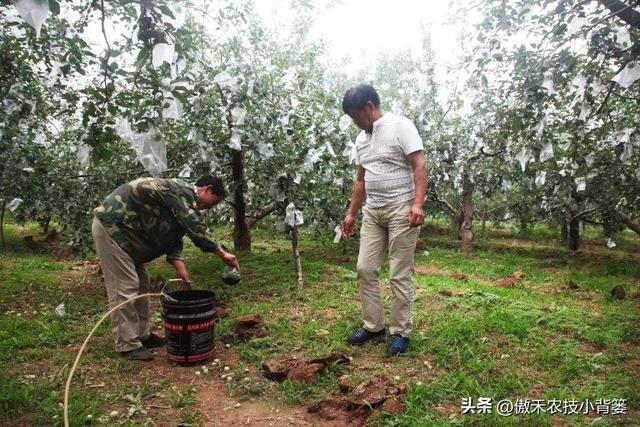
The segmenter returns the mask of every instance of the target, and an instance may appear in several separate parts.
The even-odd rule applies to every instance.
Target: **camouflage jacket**
[[[113,191],[94,211],[95,216],[101,221],[108,233],[133,260],[137,264],[146,263],[166,253],[166,261],[182,260],[183,237],[185,233],[204,252],[216,252],[219,247],[218,243],[209,238],[206,227],[196,206],[195,188],[185,182],[177,179],[141,178],[122,185]]]

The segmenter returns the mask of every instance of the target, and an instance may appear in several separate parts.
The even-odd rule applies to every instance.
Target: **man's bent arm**
[[[424,211],[423,207],[424,203],[426,188],[426,181],[427,177],[426,170],[426,165],[424,153],[421,149],[408,155],[408,159],[413,171],[414,175],[415,196],[411,207],[408,216],[409,225],[412,227],[418,227],[424,223]]]
[[[350,204],[348,210],[347,215],[351,215],[355,216],[362,205],[366,194],[364,177],[365,175],[365,169],[361,166],[359,166],[358,169],[355,182],[354,182]]]
[[[413,205],[423,207],[425,198],[426,190],[427,176],[426,163],[424,151],[420,150],[408,155],[408,159],[413,171],[414,175],[415,194],[414,198]]]
[[[173,265],[176,272],[177,276],[185,282],[190,283],[190,278],[186,268],[186,263],[181,259],[176,259],[172,261],[172,265]]]

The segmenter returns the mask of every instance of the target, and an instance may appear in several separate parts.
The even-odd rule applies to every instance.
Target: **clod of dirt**
[[[570,280],[566,282],[564,287],[565,289],[576,290],[580,288],[579,284],[571,280]]]
[[[615,298],[621,300],[625,299],[626,297],[626,292],[623,286],[621,285],[616,285],[611,291],[611,295]]]
[[[338,378],[338,384],[340,388],[341,391],[346,393],[346,392],[350,391],[353,387],[353,383],[352,378],[350,375],[342,375],[342,376]]]
[[[323,420],[323,425],[328,426],[341,426],[345,425],[356,426],[365,426],[369,413],[369,411],[361,406],[354,406],[344,399],[326,399],[307,406],[307,412]]]
[[[327,365],[349,363],[349,358],[344,353],[336,352],[323,357],[304,360],[289,358],[281,360],[271,360],[264,362],[262,366],[263,374],[266,378],[275,381],[282,381],[286,378],[291,380],[312,383],[317,382],[317,374],[326,368]]]
[[[421,240],[417,240],[415,250],[415,252],[419,252],[424,250],[425,249],[425,245],[424,241]]]
[[[457,272],[453,272],[451,275],[452,278],[462,281],[466,282],[468,280],[468,276],[465,274]]]
[[[279,382],[284,380],[291,369],[292,365],[298,362],[297,360],[293,359],[285,359],[280,361],[271,360],[264,362],[262,366],[263,374],[267,379]]]
[[[439,291],[439,294],[444,296],[449,297],[453,296],[453,295],[452,291],[445,289]]]
[[[406,389],[406,385],[402,384],[400,385],[388,385],[386,391],[387,395],[390,396],[396,396],[405,393]]]
[[[352,405],[360,405],[375,406],[383,402],[387,396],[387,385],[379,381],[373,380],[368,380],[358,385],[353,391],[349,400]]]
[[[238,325],[246,327],[250,327],[255,326],[262,324],[262,319],[260,315],[258,314],[252,314],[243,316],[237,318]]]
[[[498,280],[496,283],[498,286],[507,288],[509,287],[513,287],[516,283],[520,281],[524,275],[525,274],[519,271],[517,271],[512,274],[514,275]]]
[[[361,383],[353,390],[351,396],[338,399],[332,398],[315,403],[307,407],[308,412],[315,415],[323,420],[323,425],[364,425],[373,407],[380,407],[384,411],[394,414],[400,414],[405,410],[406,386],[393,384],[384,376],[380,376]],[[346,391],[352,387],[350,376],[346,375],[339,378],[339,384],[342,390]]]
[[[215,318],[220,319],[227,317],[229,313],[225,303],[221,301],[216,301],[215,306],[215,310],[214,314]]]
[[[248,341],[254,338],[263,337],[267,335],[262,318],[259,314],[250,314],[237,318],[236,337],[241,341]]]
[[[395,396],[386,399],[381,407],[384,412],[392,413],[390,414],[398,415],[404,412],[406,408],[404,402],[407,397],[403,394]]]
[[[309,383],[313,383],[317,382],[318,378],[317,374],[324,369],[325,365],[318,363],[299,363],[292,367],[287,374],[287,378],[293,381],[297,381]]]

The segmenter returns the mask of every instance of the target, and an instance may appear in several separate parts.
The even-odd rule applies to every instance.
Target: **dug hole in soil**
[[[322,420],[322,425],[332,426],[353,425],[366,425],[369,416],[374,408],[379,408],[384,411],[395,414],[402,413],[405,409],[406,389],[405,385],[395,385],[385,376],[379,376],[361,383],[354,387],[350,375],[344,375],[339,378],[339,388],[332,397],[311,404],[307,406],[308,413]],[[281,382],[286,379],[311,383],[317,382],[319,373],[326,369],[330,364],[349,364],[351,359],[344,353],[336,352],[320,358],[300,359],[295,357],[278,360],[270,360],[264,363],[262,367],[264,376],[268,379]]]
[[[323,425],[333,426],[346,425],[364,426],[372,412],[376,407],[387,413],[399,414],[405,411],[406,387],[403,385],[394,385],[386,376],[381,375],[361,383],[353,389],[350,383],[350,377],[346,375],[340,378],[339,383],[342,393],[347,393],[347,395],[336,394],[334,397],[317,402],[307,406],[307,411],[323,421]]]

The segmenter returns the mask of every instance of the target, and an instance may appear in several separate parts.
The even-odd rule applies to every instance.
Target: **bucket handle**
[[[165,284],[164,284],[160,293],[162,297],[171,302],[176,302],[179,301],[165,293],[165,289],[167,285],[171,282],[178,282],[183,280],[181,279],[176,278],[174,279],[170,279],[166,280]]]

